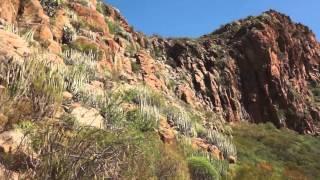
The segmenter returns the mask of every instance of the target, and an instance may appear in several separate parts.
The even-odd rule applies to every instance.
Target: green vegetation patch
[[[320,141],[319,137],[314,137],[307,135],[300,135],[293,131],[285,129],[277,129],[271,124],[247,124],[243,123],[234,127],[233,132],[234,139],[238,152],[238,162],[236,166],[232,167],[230,174],[235,179],[305,179],[320,179]]]
[[[121,33],[123,31],[119,23],[117,22],[113,22],[109,20],[106,20],[107,24],[108,24],[109,30],[110,33],[115,35]]]
[[[311,87],[311,91],[313,95],[315,103],[320,105],[320,85],[318,85],[316,86],[312,88]]]
[[[192,157],[188,159],[188,164],[192,179],[197,180],[214,180],[219,179],[220,176],[213,166],[206,158],[202,157]]]

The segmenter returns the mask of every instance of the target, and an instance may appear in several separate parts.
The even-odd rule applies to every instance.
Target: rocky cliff
[[[210,177],[223,177],[228,169],[228,164],[237,163],[237,151],[233,142],[232,127],[242,122],[259,123],[271,122],[276,126],[291,129],[303,134],[320,135],[320,45],[311,30],[300,24],[296,24],[287,16],[272,10],[268,11],[257,17],[249,17],[223,26],[212,33],[195,39],[183,38],[166,38],[155,36],[149,37],[134,30],[118,10],[98,0],[1,0],[0,5],[0,178],[48,179],[48,173],[52,179],[79,179],[79,177],[107,177],[117,179],[148,179],[173,177],[177,179],[189,179],[197,176],[194,164],[198,163],[207,168],[204,173],[210,172]]]
[[[178,96],[190,104],[200,104],[209,110],[222,114],[230,122],[234,122],[246,120],[257,123],[270,121],[279,127],[287,127],[303,133],[314,133],[318,132],[320,117],[319,108],[316,104],[311,90],[316,87],[320,80],[319,68],[320,54],[320,47],[313,33],[307,27],[295,23],[288,17],[275,11],[269,11],[257,17],[251,17],[228,24],[208,35],[195,39],[168,39],[156,37],[147,37],[134,31],[117,11],[109,6],[105,6],[98,3],[99,11],[97,11],[97,1],[89,1],[85,6],[74,1],[68,4],[68,9],[60,8],[58,3],[49,3],[50,1],[21,1],[8,1],[1,4],[1,18],[8,23],[13,23],[22,30],[33,29],[35,39],[52,53],[57,54],[62,52],[62,44],[71,44],[75,46],[82,44],[98,49],[102,55],[99,64],[103,66],[109,64],[109,69],[114,63],[114,58],[121,63],[121,71],[127,72],[125,77],[137,82],[132,74],[131,64],[136,62],[142,66],[142,73],[140,79],[167,93],[167,87],[164,81],[167,77],[157,77],[155,67],[168,68],[166,76],[170,76],[172,81],[178,82],[173,89]],[[144,49],[149,51],[143,53]]]
[[[200,103],[211,110],[222,113],[229,122],[235,122],[246,120],[256,123],[272,121],[277,127],[287,127],[303,133],[319,133],[320,107],[315,103],[312,91],[319,83],[320,77],[319,71],[320,53],[320,46],[311,30],[304,26],[293,22],[289,17],[275,11],[270,10],[257,17],[251,17],[228,24],[208,35],[195,39],[167,39],[157,38],[151,39],[151,50],[160,52],[167,64],[171,66],[174,73],[180,75],[177,80],[181,80],[181,85],[176,90],[177,94],[188,103]]]

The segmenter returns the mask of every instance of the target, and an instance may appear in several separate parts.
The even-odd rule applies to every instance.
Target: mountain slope
[[[228,24],[210,34],[195,39],[148,37],[132,28],[118,10],[97,0],[5,0],[0,2],[0,179],[82,179],[104,178],[119,179],[210,179],[264,177],[265,163],[269,172],[279,179],[286,179],[296,173],[302,177],[318,179],[319,175],[315,162],[317,153],[308,142],[319,142],[317,137],[301,136],[289,130],[278,130],[271,125],[247,125],[242,122],[261,123],[271,122],[279,128],[294,130],[302,134],[319,135],[320,119],[320,47],[313,33],[305,26],[292,22],[289,17],[272,10],[257,17],[251,17]],[[276,157],[271,154],[278,145],[277,138],[282,139],[286,137],[304,147],[291,146],[290,155],[297,156],[297,161],[287,157]],[[249,132],[250,128],[262,132],[256,136]],[[258,153],[264,147],[268,148],[264,156]],[[247,167],[257,167],[251,174]],[[306,144],[299,141],[306,138]],[[253,151],[258,154],[247,155]],[[311,149],[308,155],[305,149]],[[310,162],[307,166],[303,161]],[[266,138],[271,133],[271,139]]]
[[[210,109],[224,114],[227,120],[233,122],[244,120],[257,123],[270,121],[279,127],[287,127],[303,133],[319,133],[319,106],[315,103],[311,89],[316,87],[319,82],[320,47],[313,33],[305,26],[293,23],[290,18],[275,11],[269,11],[258,17],[251,17],[227,25],[209,35],[193,40],[160,40],[155,39],[155,48],[164,49],[168,64],[182,72],[187,76],[187,82],[197,100]]]

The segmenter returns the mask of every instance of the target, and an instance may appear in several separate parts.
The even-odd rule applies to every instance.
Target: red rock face
[[[293,23],[290,18],[275,11],[269,11],[258,17],[252,17],[229,24],[211,34],[195,39],[165,39],[157,37],[147,37],[140,33],[136,33],[121,15],[119,11],[109,6],[105,6],[106,11],[103,15],[95,9],[97,1],[91,0],[88,6],[73,2],[68,2],[68,8],[79,16],[79,20],[83,21],[97,38],[84,37],[80,33],[75,41],[82,45],[94,46],[101,51],[99,67],[114,67],[111,61],[112,57],[117,57],[121,63],[120,71],[126,72],[127,79],[141,80],[151,87],[164,92],[168,92],[167,77],[162,77],[160,64],[170,72],[168,79],[173,80],[176,95],[192,106],[199,108],[205,108],[223,115],[230,122],[245,120],[257,123],[270,121],[279,127],[287,127],[303,133],[315,134],[320,132],[320,102],[314,102],[314,98],[310,89],[320,84],[320,46],[312,32],[305,26]],[[47,8],[42,7],[38,0],[23,1],[19,0],[1,0],[0,5],[0,23],[4,21],[15,24],[20,28],[35,29],[34,39],[51,52],[57,54],[61,54],[64,29],[66,25],[73,26],[66,10],[61,5],[53,15],[56,21],[50,21],[51,16]],[[141,71],[137,76],[132,73],[130,58],[125,56],[126,48],[129,44],[135,47],[139,44],[141,50],[132,57],[140,65]],[[117,22],[124,30],[124,34],[129,34],[131,38],[111,35],[105,19],[105,15],[111,21]],[[11,53],[10,44],[0,50],[0,54],[13,56],[17,54],[25,54],[27,47],[22,48],[21,53],[15,46]],[[154,52],[149,54],[148,50]],[[151,54],[159,57],[155,58]],[[161,59],[161,63],[156,61]]]
[[[75,3],[71,5],[73,8],[82,19],[87,23],[98,30],[101,30],[105,35],[109,35],[109,30],[107,25],[104,19],[104,16],[96,11],[97,10],[87,7],[85,7],[79,4]]]
[[[1,18],[10,23],[13,23],[16,19],[18,12],[20,4],[20,0],[1,0],[0,5],[0,18]]]
[[[155,62],[155,61],[150,55],[143,51],[141,51],[136,54],[136,56],[137,62],[140,64],[142,72],[142,78],[145,83],[149,86],[155,89],[160,90],[166,92],[167,90],[167,89],[164,82],[161,78],[157,77],[156,74],[159,70],[159,68]]]
[[[271,11],[261,17],[261,21],[256,24],[257,28],[247,29],[247,32],[235,40],[241,42],[234,45],[235,49],[232,53],[232,57],[236,60],[239,68],[239,72],[244,105],[251,117],[256,122],[261,122],[270,121],[279,126],[285,126],[303,132],[311,132],[315,133],[316,129],[315,124],[319,120],[316,116],[312,116],[310,112],[315,111],[319,112],[319,107],[315,107],[310,101],[309,89],[311,85],[319,82],[320,47],[313,34],[305,27],[301,25],[293,24],[289,18],[274,11]]]
[[[239,121],[245,119],[257,123],[270,121],[279,127],[287,127],[303,133],[317,133],[317,124],[320,120],[319,116],[320,108],[311,102],[312,96],[309,90],[311,86],[320,82],[320,46],[312,32],[306,27],[292,22],[289,17],[273,11],[269,11],[258,17],[252,17],[232,23],[213,33],[202,37],[196,40],[168,40],[164,45],[159,43],[155,45],[165,49],[171,66],[180,71],[184,71],[191,80],[190,84],[200,102],[206,107],[219,112],[223,112],[226,119],[230,121]]]

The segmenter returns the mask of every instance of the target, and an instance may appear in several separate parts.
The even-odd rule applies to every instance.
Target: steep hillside
[[[178,39],[146,36],[134,30],[116,9],[98,0],[1,0],[0,5],[0,179],[240,179],[274,177],[280,179],[299,177],[303,179],[316,179],[320,177],[317,163],[320,128],[320,46],[312,32],[305,26],[292,22],[289,17],[274,11],[269,11],[257,17],[251,17],[228,24],[208,35],[194,39]],[[272,153],[280,146],[277,138],[282,141],[286,138],[292,142],[289,150],[274,157]],[[271,125],[250,125],[243,122],[254,123],[272,122],[279,130]],[[286,152],[297,159],[285,156]],[[266,151],[263,156],[257,151]],[[248,130],[261,132],[256,134]]]
[[[269,11],[259,16],[237,21],[227,25],[209,35],[204,36],[198,39],[175,39],[169,40],[156,38],[152,40],[154,50],[161,49],[168,64],[180,75],[176,80],[180,80],[183,85],[178,91],[187,103],[199,102],[211,110],[222,113],[229,122],[235,122],[246,120],[257,123],[270,121],[279,127],[287,127],[303,133],[319,134],[319,107],[311,90],[317,88],[320,78],[319,70],[320,54],[320,47],[313,33],[305,26],[293,23],[289,17],[274,11]]]

